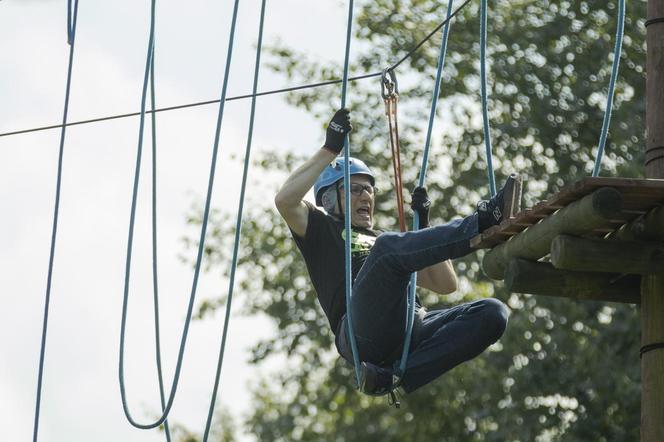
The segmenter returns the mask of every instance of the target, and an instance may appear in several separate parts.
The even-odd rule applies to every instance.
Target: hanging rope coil
[[[397,109],[399,94],[396,73],[388,68],[383,71],[381,81],[381,95],[385,104],[385,111],[388,121],[390,146],[391,146],[392,159],[394,178],[394,187],[396,195],[399,227],[401,232],[405,232],[407,229],[405,219],[402,178],[400,156],[400,145],[398,127]]]
[[[133,426],[143,429],[155,428],[165,421],[173,404],[179,380],[188,333],[194,306],[204,249],[206,232],[209,216],[220,137],[220,132],[222,121],[234,40],[238,6],[239,0],[236,0],[234,5],[224,78],[223,82],[211,161],[207,192],[198,250],[191,291],[176,364],[175,371],[168,400],[162,414],[156,421],[146,424],[139,423],[132,417],[127,404],[124,377],[124,349],[131,263],[133,236],[142,151],[142,123],[139,132],[139,138],[130,217],[124,289],[120,338],[119,379],[123,410],[127,419]],[[154,8],[153,6],[151,20],[151,28],[141,104],[141,118],[144,119],[147,88],[147,80],[151,62],[154,33]]]

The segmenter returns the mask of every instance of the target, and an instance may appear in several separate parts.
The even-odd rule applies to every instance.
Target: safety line
[[[450,27],[449,22],[445,26],[443,32],[443,37],[440,49],[434,89],[431,106],[422,162],[418,184],[419,187],[424,187],[428,164],[429,153],[431,142],[432,132],[440,90],[443,66],[445,62]],[[406,369],[414,321],[417,277],[417,272],[413,272],[411,278],[408,295],[408,301],[406,334],[399,366],[399,377],[403,377],[405,373]],[[419,214],[414,210],[413,223],[413,231],[418,230],[420,226]],[[453,0],[448,1],[447,18],[450,18],[452,11]]]
[[[351,199],[350,194],[350,147],[348,133],[344,138],[344,184],[345,206],[345,284],[346,318],[349,339],[351,346],[351,351],[353,358],[354,368],[358,389],[360,386],[360,362],[355,337],[353,331],[351,310],[352,286],[352,262],[351,249],[352,235],[350,215],[351,208],[350,203]],[[345,108],[347,91],[349,63],[350,47],[352,32],[353,6],[353,0],[349,0],[346,34],[346,39],[343,74],[341,100],[341,108]]]
[[[487,31],[487,0],[480,0],[480,79],[484,137],[486,153],[487,169],[488,179],[491,197],[496,196],[496,188],[495,179],[492,161],[492,152],[491,139],[488,110],[487,84],[486,61]]]
[[[615,89],[615,85],[618,73],[622,44],[624,33],[625,5],[625,0],[620,0],[617,20],[616,35],[616,39],[614,49],[614,58],[612,64],[612,70],[608,92],[606,108],[601,131],[596,160],[593,171],[592,176],[596,178],[599,174],[609,128],[613,104],[613,100]]]
[[[57,170],[55,204],[54,210],[47,279],[43,319],[38,374],[36,400],[33,430],[33,442],[37,442],[38,438],[43,373],[48,323],[50,299],[50,295],[55,254],[61,189],[64,148],[65,136],[70,94],[74,52],[74,46],[77,21],[78,5],[78,0],[75,0],[73,11],[71,5],[71,0],[68,0],[67,7],[67,40],[70,47],[67,76],[65,98],[63,114],[63,121],[60,139]]]
[[[153,285],[155,340],[155,351],[161,407],[162,413],[165,408],[165,400],[161,354],[161,346],[159,312],[158,279],[157,227],[157,147],[156,114],[152,113],[151,118],[152,163],[152,236],[153,276]],[[155,44],[153,40],[150,73],[150,85],[151,109],[156,109],[156,99],[154,74],[155,70]],[[164,430],[167,442],[171,442],[171,436],[168,420],[164,420]]]
[[[273,90],[229,97],[224,100],[231,101],[283,93],[314,88],[342,83],[344,79],[338,79]],[[441,23],[402,58],[388,68],[388,70],[394,70],[412,55],[418,49],[425,43],[440,29],[462,10],[472,0],[465,0],[450,16],[450,17]],[[68,126],[80,125],[125,118],[141,115],[141,111],[77,121],[65,124]],[[219,103],[219,100],[208,100],[166,107],[145,112],[147,113],[164,112]],[[17,135],[60,128],[64,125],[52,125],[1,133],[0,137]],[[382,76],[382,72],[368,73],[348,78],[347,81],[355,81]]]
[[[216,400],[225,350],[234,287],[240,244],[243,211],[250,160],[255,117],[256,97],[254,96],[251,102],[251,106],[248,132],[239,204],[235,230],[235,236],[229,283],[229,287],[221,344],[219,353],[214,386],[209,408],[205,431],[203,441],[207,442],[211,426]],[[254,72],[253,89],[254,95],[257,90],[259,74],[263,35],[266,0],[262,0],[260,16],[259,29]]]

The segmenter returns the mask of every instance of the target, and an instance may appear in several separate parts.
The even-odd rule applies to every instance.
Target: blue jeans
[[[468,241],[478,233],[477,214],[462,219],[458,219],[442,225],[412,232],[394,233],[384,233],[378,237],[354,283],[350,309],[360,360],[391,368],[400,359],[405,335],[408,287],[412,273],[446,260],[461,257],[473,252]],[[461,363],[477,356],[502,336],[507,323],[508,311],[504,304],[494,299],[485,299],[459,305],[449,309],[421,312],[419,324],[415,327],[402,386],[408,393],[432,381],[445,372]],[[352,356],[346,336],[347,326],[345,316],[337,337],[339,351],[345,359],[352,361]]]

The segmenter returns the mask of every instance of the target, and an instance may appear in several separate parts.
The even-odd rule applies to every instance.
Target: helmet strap
[[[341,205],[341,201],[339,187],[339,182],[338,180],[335,184],[336,195],[337,201],[337,209],[339,217],[343,216],[342,215]]]

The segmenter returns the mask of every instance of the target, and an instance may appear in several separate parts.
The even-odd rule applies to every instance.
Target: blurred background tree
[[[638,440],[640,419],[639,320],[636,306],[508,294],[499,283],[490,282],[480,271],[482,251],[454,263],[462,285],[457,293],[443,298],[423,291],[420,296],[431,309],[493,295],[512,308],[510,322],[504,337],[481,356],[450,371],[435,382],[406,397],[401,410],[389,407],[385,398],[369,398],[354,391],[353,369],[335,356],[332,335],[309,280],[302,259],[276,209],[255,204],[245,214],[237,293],[245,315],[266,314],[276,325],[276,335],[253,348],[252,363],[261,364],[273,357],[286,361],[277,373],[253,385],[253,412],[243,425],[260,441],[397,440],[427,441]],[[591,173],[602,123],[611,66],[617,11],[617,1],[569,1],[501,0],[490,3],[488,24],[489,106],[497,183],[514,170],[528,177],[524,201],[529,206],[565,185]],[[453,20],[427,177],[434,223],[470,213],[478,200],[488,196],[479,92],[479,2],[472,2]],[[628,2],[625,35],[610,135],[601,174],[607,176],[642,177],[645,97],[645,0]],[[430,0],[373,0],[356,3],[351,75],[381,70],[407,52],[445,17],[445,4]],[[354,129],[351,135],[352,155],[363,158],[378,172],[377,227],[384,230],[397,229],[384,108],[377,80],[351,83],[348,97]],[[403,179],[410,191],[418,178],[441,34],[399,67]],[[342,66],[278,45],[269,48],[270,67],[294,85],[341,77]],[[235,220],[218,214],[213,218],[206,249],[209,270],[228,273]],[[339,102],[339,87],[327,87],[289,94],[288,102],[311,113],[321,121],[321,133]],[[305,159],[280,150],[257,159],[254,166],[275,173],[292,170]],[[201,304],[200,318],[225,304],[224,297]],[[312,140],[312,154],[320,141]]]

